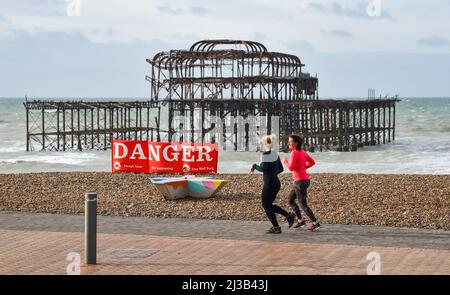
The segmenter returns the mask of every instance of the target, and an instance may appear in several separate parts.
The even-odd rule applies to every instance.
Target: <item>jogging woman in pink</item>
[[[288,142],[291,153],[290,160],[284,159],[284,163],[293,174],[294,186],[288,197],[289,204],[297,217],[297,222],[294,226],[294,228],[304,227],[306,225],[305,221],[302,217],[299,207],[294,200],[298,198],[301,207],[312,222],[312,225],[307,229],[314,231],[320,228],[320,225],[311,209],[307,206],[307,190],[310,184],[310,177],[305,170],[315,165],[314,159],[307,154],[302,148],[303,141],[302,138],[296,135],[291,135]]]

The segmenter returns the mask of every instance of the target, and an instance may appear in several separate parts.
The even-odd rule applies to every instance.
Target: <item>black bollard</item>
[[[97,215],[96,211],[97,207],[97,193],[86,193],[85,198],[85,252],[84,259],[85,264],[96,264],[96,247],[97,225]]]

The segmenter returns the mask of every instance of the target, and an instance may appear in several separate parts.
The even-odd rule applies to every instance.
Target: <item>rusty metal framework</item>
[[[69,150],[104,150],[108,149],[112,138],[127,140],[159,140],[159,131],[154,126],[157,118],[153,116],[151,103],[147,101],[112,102],[108,101],[101,102],[71,101],[44,101],[36,100],[24,102],[26,113],[27,137],[27,151],[34,151],[36,146],[42,150],[64,151]]]
[[[391,120],[391,113],[395,112],[395,99],[360,101],[347,101],[319,100],[318,91],[318,79],[302,71],[304,65],[297,56],[278,52],[269,52],[263,44],[251,41],[235,40],[203,40],[195,43],[187,50],[173,50],[159,53],[147,61],[151,66],[151,76],[146,77],[151,84],[151,101],[167,107],[168,130],[167,139],[173,141],[186,139],[197,142],[216,141],[219,135],[208,131],[216,127],[214,122],[209,122],[211,117],[219,117],[224,126],[220,131],[220,139],[225,149],[229,142],[234,150],[249,150],[251,145],[263,134],[272,132],[272,117],[278,117],[279,137],[281,146],[286,148],[287,137],[292,133],[301,133],[305,138],[305,147],[309,149],[318,149],[355,150],[359,146],[389,141],[394,138],[394,120]],[[241,126],[236,118],[246,119],[247,125]],[[375,133],[385,134],[382,141]],[[184,129],[183,137],[179,138],[180,129]],[[196,126],[195,122],[198,117],[200,124]],[[182,122],[174,118],[183,118]]]
[[[318,98],[317,89],[318,79],[302,72],[303,65],[297,56],[274,52],[268,52],[265,46],[257,42],[236,40],[207,40],[194,43],[189,50],[173,50],[156,54],[152,59],[146,59],[151,65],[151,76],[146,79],[151,82],[151,100],[174,100],[217,99],[222,100],[235,99],[297,100]],[[234,48],[226,49],[227,45]]]
[[[27,150],[33,149],[36,142],[43,149],[59,150],[76,149],[109,149],[111,138],[165,141],[219,142],[223,149],[240,150],[249,150],[258,145],[261,135],[271,133],[277,128],[281,147],[286,148],[287,137],[292,133],[301,133],[305,139],[305,148],[311,150],[355,151],[362,146],[386,143],[395,139],[395,106],[398,98],[375,99],[371,89],[367,100],[320,100],[318,93],[318,78],[302,71],[304,66],[298,56],[270,51],[262,43],[240,40],[203,40],[195,43],[187,50],[173,50],[158,53],[147,61],[151,66],[150,75],[145,78],[150,82],[151,93],[149,101],[119,102],[76,102],[28,101],[24,103],[27,114]]]

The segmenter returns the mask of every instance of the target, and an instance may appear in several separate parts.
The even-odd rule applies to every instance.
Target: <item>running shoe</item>
[[[294,228],[303,228],[306,224],[307,223],[303,220],[297,220],[296,225],[295,223]]]
[[[266,231],[266,233],[271,234],[280,234],[282,233],[281,228],[282,227],[277,226],[279,227],[272,227]]]
[[[316,222],[312,224],[311,224],[309,228],[308,229],[308,230],[313,231],[317,231],[320,227],[320,223]]]
[[[291,228],[294,223],[295,219],[295,214],[293,213],[288,213],[287,217],[286,218],[288,222],[289,228]]]

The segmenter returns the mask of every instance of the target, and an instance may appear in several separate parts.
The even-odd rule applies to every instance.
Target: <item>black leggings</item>
[[[294,186],[289,195],[288,201],[290,206],[294,211],[298,219],[302,219],[301,213],[299,207],[295,201],[296,197],[297,197],[301,206],[303,210],[312,222],[316,222],[316,218],[312,210],[308,207],[307,202],[307,189],[310,184],[309,180],[294,181]]]
[[[268,218],[274,227],[278,227],[279,225],[276,218],[275,213],[282,215],[287,218],[288,212],[278,206],[273,204],[280,189],[281,185],[279,180],[276,176],[275,178],[264,178],[264,184],[261,197],[262,197],[262,205],[265,211]]]

